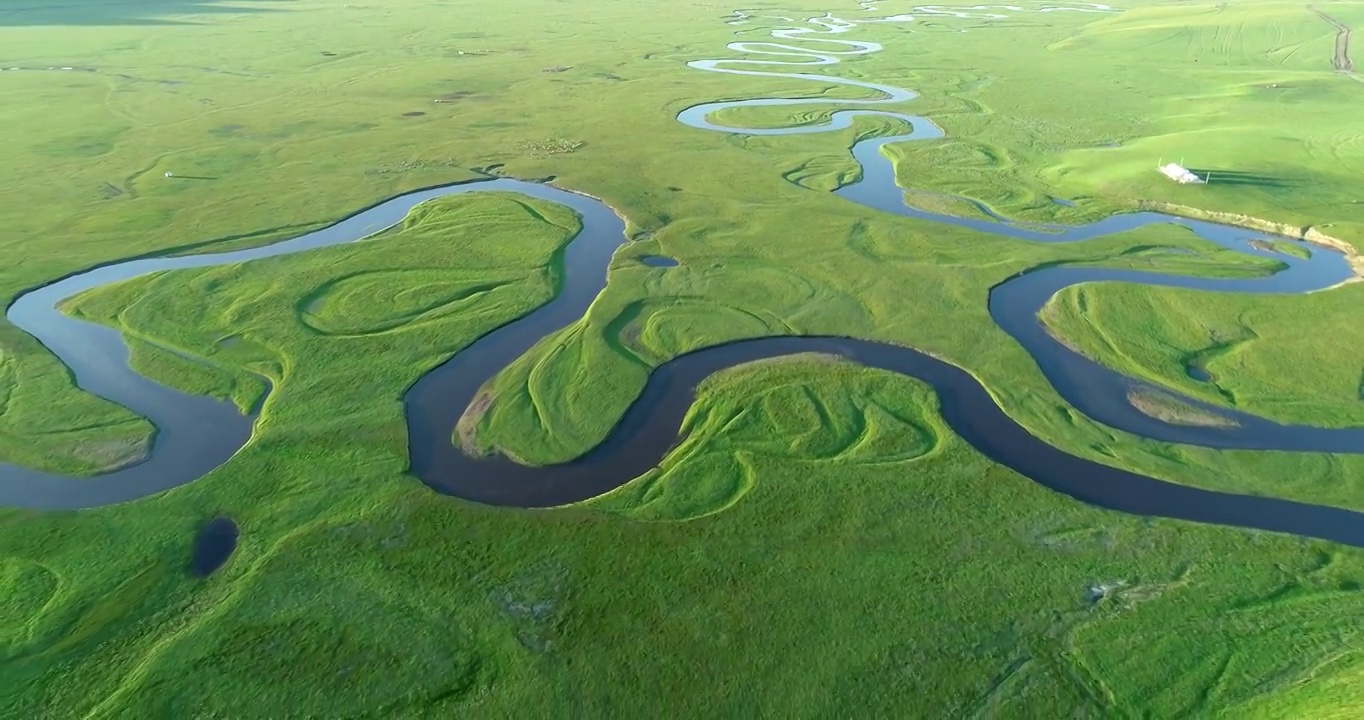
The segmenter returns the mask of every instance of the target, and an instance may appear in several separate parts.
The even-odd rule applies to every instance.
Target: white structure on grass
[[[1163,174],[1176,182],[1183,184],[1205,184],[1207,179],[1201,178],[1186,168],[1179,164],[1173,163],[1163,165],[1159,165],[1158,170]]]

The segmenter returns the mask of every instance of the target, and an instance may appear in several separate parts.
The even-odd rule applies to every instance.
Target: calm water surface
[[[11,322],[39,339],[71,369],[79,386],[149,418],[159,429],[147,461],[93,478],[66,477],[9,465],[0,467],[0,504],[41,508],[79,508],[125,501],[184,485],[222,465],[250,439],[255,415],[243,416],[227,403],[181,393],[142,377],[128,367],[128,348],[116,331],[58,313],[57,303],[80,292],[152,272],[260,260],[361,239],[398,222],[419,202],[460,193],[514,191],[570,206],[582,216],[583,229],[566,250],[561,294],[532,313],[489,333],[414,384],[405,395],[411,472],[436,490],[483,503],[529,507],[553,506],[590,498],[627,482],[656,465],[673,445],[698,383],[716,371],[749,361],[801,352],[824,352],[921,379],[938,392],[944,418],[954,431],[988,457],[1047,487],[1084,502],[1130,513],[1293,533],[1364,546],[1364,514],[1281,500],[1202,491],[1077,458],[1042,442],[1012,420],[967,371],[909,348],[846,338],[780,337],[741,341],[688,353],[660,366],[608,438],[581,458],[563,465],[531,469],[501,458],[473,459],[460,452],[450,440],[455,423],[483,383],[545,336],[577,320],[604,286],[609,259],[625,238],[623,220],[601,202],[550,185],[502,179],[415,191],[377,204],[330,227],[264,248],[175,258],[146,258],[111,264],[68,277],[21,295],[6,312]],[[995,322],[1026,349],[1062,397],[1097,422],[1154,439],[1209,447],[1342,452],[1364,452],[1364,429],[1330,429],[1280,424],[1184,398],[1184,402],[1237,420],[1234,428],[1175,426],[1138,413],[1124,399],[1137,382],[1069,350],[1045,332],[1036,314],[1054,293],[1080,282],[1119,281],[1232,292],[1303,293],[1332,286],[1351,276],[1343,255],[1281,237],[1310,251],[1306,259],[1271,253],[1288,268],[1269,278],[1219,280],[1128,270],[1059,266],[1021,274],[993,287],[986,299]],[[908,133],[859,141],[852,150],[863,171],[861,181],[837,191],[838,196],[888,213],[1036,242],[1075,242],[1154,224],[1181,224],[1211,242],[1249,254],[1270,254],[1248,243],[1263,234],[1156,213],[1118,214],[1085,226],[1012,223],[994,213],[987,221],[930,213],[908,206],[883,149],[887,144],[938,139],[944,132],[925,117],[875,110],[839,110],[825,124],[754,130],[713,124],[708,116],[724,107],[828,104],[823,99],[760,99],[698,105],[680,112],[677,120],[698,129],[759,135],[791,135],[847,128],[858,114],[888,117],[909,126]],[[781,62],[716,60],[690,63],[699,69],[747,75],[773,75],[859,86],[884,93],[886,99],[838,102],[869,105],[910,100],[914,92],[890,86],[805,73],[776,73],[728,68],[725,63],[790,64]],[[221,517],[207,526],[196,544],[195,567],[211,572],[231,555],[238,529]],[[854,55],[879,49],[875,44],[846,41]],[[812,53],[831,62],[837,62],[836,53]]]

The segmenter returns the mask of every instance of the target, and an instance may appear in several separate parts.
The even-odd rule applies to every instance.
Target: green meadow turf
[[[66,310],[123,329],[137,369],[166,384],[255,406],[272,383],[256,435],[233,461],[186,487],[132,503],[81,512],[0,511],[0,707],[15,717],[358,715],[645,714],[667,706],[692,714],[995,716],[1119,715],[1342,716],[1359,703],[1362,554],[1327,542],[1125,516],[1076,504],[985,460],[942,424],[932,392],[914,380],[813,356],[728,370],[706,381],[678,449],[640,480],[578,507],[538,512],[486,509],[434,494],[407,475],[401,395],[422,374],[484,333],[548,301],[560,281],[557,253],[579,225],[568,209],[500,192],[427,203],[397,229],[357,244],[223,268],[157,274],[81,295]],[[0,154],[0,294],[6,297],[86,266],[144,254],[244,247],[301,233],[402,190],[477,177],[488,167],[599,196],[625,216],[633,242],[615,255],[607,287],[582,320],[548,338],[492,381],[493,405],[475,427],[474,444],[541,465],[575,457],[604,437],[656,365],[689,350],[743,337],[816,333],[884,339],[931,351],[974,372],[1015,420],[1068,452],[1192,485],[1364,509],[1364,461],[1351,457],[1204,450],[1147,441],[1097,425],[1067,407],[985,310],[988,288],[1026,268],[1068,262],[1231,277],[1272,273],[1275,262],[1220,250],[1177,228],[1151,228],[1064,247],[1032,244],[876,213],[827,193],[856,176],[847,149],[859,135],[904,129],[869,119],[842,133],[751,139],[685,128],[672,118],[682,107],[715,99],[819,95],[820,84],[688,70],[685,61],[729,56],[734,33],[724,5],[623,2],[391,2],[377,7],[303,2],[0,4],[0,66],[0,109],[12,150]],[[1129,6],[1122,15],[1020,12],[1007,19],[862,26],[841,37],[883,42],[887,50],[822,70],[921,90],[920,100],[887,108],[935,118],[948,139],[891,147],[903,185],[970,196],[1019,219],[1083,222],[1148,201],[1256,217],[1364,244],[1364,140],[1356,129],[1361,85],[1331,68],[1334,28],[1294,3]],[[1358,284],[1304,297],[1240,297],[1103,285],[1068,290],[1046,315],[1065,336],[1123,371],[1282,420],[1356,425],[1360,368],[1347,351]],[[83,475],[136,458],[151,429],[144,419],[73,389],[65,369],[16,328],[0,326],[0,460]],[[192,581],[186,571],[194,529],[221,513],[242,525],[239,549],[217,575]],[[820,119],[837,105],[797,116],[784,109],[733,110],[725,120],[758,126]],[[1210,186],[1175,186],[1153,171],[1160,158],[1214,173]],[[1188,355],[1204,358],[1216,387],[1183,377]],[[639,265],[648,253],[678,258],[675,269]],[[796,14],[858,11],[796,1]],[[1360,4],[1332,4],[1333,17],[1360,18]]]
[[[1082,285],[1067,289],[1050,302],[1044,314],[1048,324],[1080,350],[1109,366],[1202,399],[1291,423],[1343,427],[1364,424],[1364,362],[1359,361],[1360,331],[1353,319],[1364,295],[1364,284],[1352,283],[1329,291],[1300,296],[1276,297],[1270,302],[1251,297],[1120,284]],[[1210,381],[1199,380],[1189,374],[1191,365],[1213,375]],[[1330,330],[1317,332],[1311,326],[1318,323]]]

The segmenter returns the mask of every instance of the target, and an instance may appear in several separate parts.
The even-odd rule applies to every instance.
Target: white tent
[[[1205,184],[1204,179],[1200,178],[1189,170],[1176,163],[1172,163],[1157,167],[1160,172],[1176,182],[1183,184]]]

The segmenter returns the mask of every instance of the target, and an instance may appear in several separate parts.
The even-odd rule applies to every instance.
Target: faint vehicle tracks
[[[1354,65],[1349,56],[1349,49],[1352,32],[1352,28],[1338,20],[1324,13],[1312,5],[1307,5],[1309,10],[1337,29],[1333,59],[1334,68],[1340,72],[1354,74]]]

